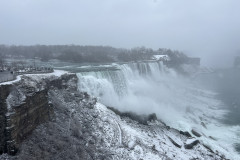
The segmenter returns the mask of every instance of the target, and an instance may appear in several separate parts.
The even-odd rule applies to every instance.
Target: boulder
[[[168,136],[168,138],[176,147],[181,148],[182,146],[178,143]]]
[[[194,135],[197,137],[199,137],[203,136],[194,129],[191,130],[191,131],[193,134]]]
[[[193,147],[200,143],[199,140],[193,139],[188,139],[185,143],[184,148],[187,149],[193,149]]]
[[[192,137],[190,133],[186,131],[185,132],[181,131],[180,130],[180,134],[181,134],[188,137],[188,138]]]

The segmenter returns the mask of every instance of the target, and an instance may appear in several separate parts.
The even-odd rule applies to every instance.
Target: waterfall
[[[218,121],[227,113],[222,107],[223,103],[215,98],[216,93],[205,90],[196,86],[189,80],[179,75],[173,70],[163,65],[162,62],[151,61],[149,62],[134,62],[121,64],[117,64],[93,66],[82,66],[77,73],[79,80],[78,90],[87,92],[91,95],[99,98],[99,101],[105,105],[117,108],[122,111],[131,111],[140,114],[145,114],[156,113],[159,118],[170,126],[180,130],[191,132],[192,128],[197,128],[202,133],[207,136],[203,136],[199,138],[216,150],[218,150],[228,154],[225,148],[228,148],[230,153],[235,153],[232,144],[236,143],[236,139],[232,139],[234,133],[230,131]],[[214,141],[208,138],[208,136],[216,137],[220,141]],[[202,126],[202,123],[207,124],[207,129]],[[231,139],[230,143],[227,142]]]
[[[160,62],[154,61],[156,62],[135,62],[124,64],[120,64],[116,66],[118,68],[107,68],[105,67],[101,70],[102,66],[99,66],[99,69],[93,71],[91,70],[81,72],[77,73],[79,80],[79,90],[87,92],[92,96],[99,97],[101,102],[108,105],[112,104],[111,102],[115,101],[116,102],[121,100],[121,98],[128,95],[131,84],[138,80],[151,81],[159,81],[163,75],[171,71],[168,69]]]
[[[156,62],[134,62],[123,64],[114,64],[115,68],[111,65],[108,67],[104,66],[99,66],[99,69],[96,69],[96,66],[94,66],[95,70],[89,70],[77,73],[79,80],[79,90],[87,92],[91,95],[99,98],[102,103],[106,105],[116,106],[116,102],[118,105],[125,97],[129,96],[129,92],[132,92],[132,89],[135,90],[133,87],[136,82],[140,80],[148,82],[153,81],[159,81],[163,75],[170,71],[160,62],[154,61]]]

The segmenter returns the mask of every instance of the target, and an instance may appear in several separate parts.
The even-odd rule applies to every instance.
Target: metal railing
[[[40,74],[51,73],[55,70],[38,70],[40,71],[35,71],[19,72],[15,72],[14,74],[10,72],[0,72],[0,83],[11,81],[15,80],[18,75],[31,74]]]
[[[16,79],[16,75],[12,74],[9,72],[9,74],[1,74],[0,72],[0,83],[1,83],[14,80]]]

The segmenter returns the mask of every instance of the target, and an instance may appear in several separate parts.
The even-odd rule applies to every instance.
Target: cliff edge
[[[4,83],[0,85],[0,148],[0,153],[7,153],[11,155],[15,155],[19,149],[19,145],[27,138],[38,125],[48,121],[53,113],[53,109],[49,101],[48,92],[51,87],[56,87],[60,89],[64,87],[63,82],[73,78],[75,75],[66,74],[59,77],[52,74],[46,75],[45,76],[37,75],[31,75],[23,76],[17,81]]]

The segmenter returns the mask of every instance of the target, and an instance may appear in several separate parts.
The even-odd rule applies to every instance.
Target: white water
[[[228,112],[222,108],[223,103],[215,98],[215,93],[201,89],[194,85],[191,81],[180,76],[174,71],[166,67],[161,62],[142,62],[140,63],[132,63],[119,65],[113,64],[119,69],[109,69],[105,68],[101,70],[95,71],[81,72],[77,74],[79,78],[79,91],[85,91],[94,96],[99,97],[100,102],[108,106],[114,107],[122,111],[132,111],[141,114],[145,114],[156,113],[159,118],[172,127],[185,131],[189,131],[194,128],[203,135],[200,139],[205,144],[209,145],[213,150],[217,150],[225,154],[228,158],[235,159],[240,159],[240,157],[234,149],[233,144],[239,141],[236,134],[240,130],[240,126],[233,127],[225,126],[218,121]],[[201,121],[207,126],[207,129],[202,126]],[[217,141],[211,139],[209,136],[214,137]]]

